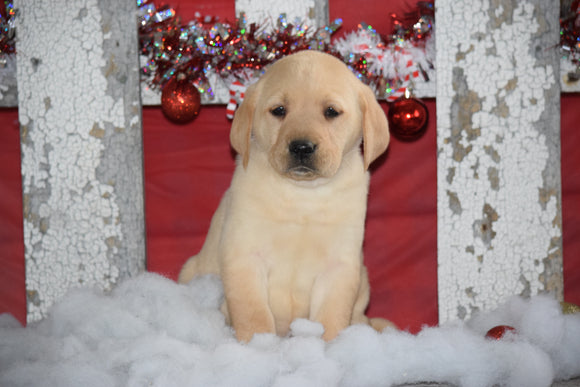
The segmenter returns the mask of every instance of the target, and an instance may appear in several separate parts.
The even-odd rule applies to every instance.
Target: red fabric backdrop
[[[415,332],[423,325],[437,324],[436,155],[435,100],[426,100],[431,115],[426,135],[414,142],[406,143],[393,139],[387,153],[373,165],[364,250],[372,288],[369,315],[389,317],[402,328]],[[211,216],[229,183],[233,169],[233,155],[228,144],[230,122],[225,119],[225,106],[204,106],[195,121],[185,126],[175,125],[166,120],[158,107],[148,107],[143,110],[148,270],[175,278],[184,261],[199,250],[205,237]],[[16,109],[0,109],[0,268],[0,312],[11,312],[21,321],[25,321],[24,253],[22,231],[19,137]],[[580,305],[580,153],[576,151],[580,146],[580,94],[571,94],[562,96],[562,169],[565,299]],[[409,9],[408,0],[390,2],[387,10],[382,1],[372,0],[358,2],[355,6],[344,0],[329,0],[331,20],[340,16],[344,22],[343,31],[352,31],[361,20],[371,24],[380,31],[389,31],[390,12],[403,12]],[[234,18],[234,0],[204,1],[168,1],[186,21],[197,11],[230,20]]]

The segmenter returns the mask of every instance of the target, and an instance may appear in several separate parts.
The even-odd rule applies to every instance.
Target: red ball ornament
[[[503,338],[508,332],[515,333],[516,333],[516,331],[513,327],[505,325],[500,325],[492,328],[487,332],[485,337],[491,339],[499,340]]]
[[[428,116],[428,109],[422,101],[413,97],[403,96],[393,102],[389,109],[387,114],[390,126],[390,130],[393,135],[403,141],[412,141],[418,139],[424,132],[427,126]]]
[[[182,74],[172,77],[163,88],[161,98],[161,107],[163,112],[171,121],[182,124],[190,122],[196,117],[199,112],[201,104],[201,99],[200,94],[196,86],[191,82]]]

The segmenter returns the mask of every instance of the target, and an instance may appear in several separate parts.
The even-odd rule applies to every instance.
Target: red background
[[[373,164],[364,251],[370,277],[372,292],[368,315],[388,317],[404,329],[416,332],[424,325],[437,325],[436,149],[436,121],[435,100],[425,100],[430,112],[429,126],[424,136],[413,142],[403,142],[393,139],[386,154]],[[233,170],[233,158],[229,145],[229,122],[225,117],[225,106],[204,106],[195,121],[186,125],[173,125],[162,114],[159,107],[144,107],[143,124],[148,269],[175,279],[184,261],[199,250],[205,237],[211,216],[230,180]],[[20,168],[19,133],[16,109],[0,109],[0,268],[0,312],[10,312],[24,323],[26,315],[22,223],[22,206]],[[565,300],[580,305],[580,151],[580,136],[578,132],[580,120],[580,94],[563,94],[562,99],[562,175]],[[355,7],[351,1],[329,0],[330,20],[343,18],[342,33],[354,30],[360,21],[371,24],[380,32],[390,31],[390,12],[402,13],[411,9],[408,0],[390,1],[386,9],[383,2],[376,0],[358,1]],[[234,20],[234,0],[205,1],[175,0],[168,2],[185,21],[191,19],[195,10],[207,15],[220,16],[221,20]]]

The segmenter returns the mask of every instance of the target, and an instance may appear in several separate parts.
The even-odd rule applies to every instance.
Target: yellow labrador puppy
[[[362,247],[369,177],[367,170],[371,162],[386,150],[389,140],[387,120],[371,89],[358,80],[341,61],[330,55],[313,51],[303,51],[284,58],[272,65],[258,82],[248,88],[245,99],[235,114],[230,137],[232,146],[239,153],[238,162],[231,184],[214,215],[205,243],[200,252],[185,263],[179,277],[181,283],[190,281],[194,276],[211,273],[219,275],[223,281],[225,296],[223,311],[240,341],[249,341],[255,333],[267,332],[287,335],[290,323],[297,318],[307,318],[321,323],[324,328],[323,338],[330,341],[343,329],[354,323],[370,323],[379,330],[389,323],[378,318],[371,321],[363,314],[369,299],[368,277],[362,258]],[[361,155],[361,139],[365,150]]]

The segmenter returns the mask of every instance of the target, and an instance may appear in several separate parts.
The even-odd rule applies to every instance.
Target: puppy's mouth
[[[313,180],[317,178],[318,174],[316,170],[307,166],[302,165],[292,167],[287,170],[287,175],[292,178],[296,180]]]

